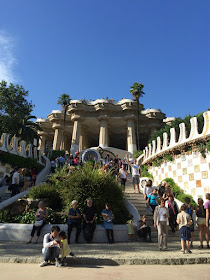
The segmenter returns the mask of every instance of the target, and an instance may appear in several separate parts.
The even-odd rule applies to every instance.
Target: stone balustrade
[[[37,141],[35,138],[33,144],[27,144],[26,141],[22,140],[15,136],[10,139],[10,135],[6,133],[4,133],[1,135],[0,144],[0,151],[2,151],[10,153],[16,155],[18,155],[25,158],[29,157],[30,158],[35,158],[41,164],[43,164],[42,160],[41,151],[39,150],[37,150]]]
[[[176,132],[174,128],[170,128],[170,139],[169,141],[167,133],[163,133],[163,143],[161,143],[161,138],[159,137],[158,136],[156,141],[154,140],[152,141],[152,145],[148,144],[147,148],[146,146],[143,152],[143,156],[140,156],[137,160],[138,162],[142,161],[142,164],[145,164],[163,153],[169,152],[170,151],[184,144],[188,143],[193,142],[202,138],[208,138],[210,135],[210,111],[207,111],[203,113],[204,119],[204,124],[202,133],[198,134],[198,122],[196,117],[190,118],[191,128],[188,139],[187,137],[186,139],[186,128],[184,122],[179,125],[180,129],[180,133],[178,137],[176,137]],[[178,139],[178,141],[175,140]]]

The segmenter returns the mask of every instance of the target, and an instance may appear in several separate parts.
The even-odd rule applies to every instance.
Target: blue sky
[[[75,0],[36,0],[0,0],[1,13],[0,22],[0,80],[4,79],[10,82],[21,84],[29,91],[29,98],[35,105],[34,114],[38,117],[45,117],[54,109],[59,109],[57,102],[59,96],[63,93],[69,94],[72,99],[93,99],[111,97],[117,100],[123,98],[130,98],[130,86],[135,82],[143,83],[146,94],[140,101],[147,108],[159,108],[168,116],[183,117],[189,113],[193,115],[210,108],[210,4],[210,0],[175,0]]]

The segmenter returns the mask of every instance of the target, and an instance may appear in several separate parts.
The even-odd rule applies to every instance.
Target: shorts
[[[140,182],[140,180],[139,175],[134,175],[133,178],[133,184],[139,184]]]
[[[198,225],[206,225],[206,218],[198,217],[197,222]]]

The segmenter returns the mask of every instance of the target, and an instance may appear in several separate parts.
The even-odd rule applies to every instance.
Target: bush
[[[1,156],[0,158],[1,162],[10,164],[13,167],[17,166],[21,168],[23,168],[32,169],[34,166],[36,169],[37,173],[39,173],[44,167],[44,166],[38,163],[36,159],[30,158],[25,158],[18,155],[16,155],[6,152],[2,152],[2,151],[0,152]]]
[[[65,168],[56,171],[56,173],[51,175],[49,179],[49,183],[38,186],[30,190],[29,196],[35,199],[40,199],[49,198],[50,203],[49,208],[50,206],[53,210],[62,209],[64,213],[68,213],[68,211],[71,206],[71,201],[75,199],[78,200],[78,206],[82,213],[86,205],[87,198],[91,197],[93,200],[99,215],[104,208],[106,201],[110,203],[115,217],[114,222],[116,224],[122,224],[126,222],[129,214],[124,204],[124,198],[122,189],[110,173],[104,173],[103,169],[94,168],[91,163],[87,163],[82,167],[71,168],[70,172],[68,174]],[[52,223],[59,220],[65,221],[66,217],[65,215],[57,216],[52,212],[49,216],[49,222]],[[100,219],[96,222],[99,223]]]
[[[153,178],[152,173],[151,175],[148,171],[148,166],[147,165],[143,165],[142,167],[141,165],[141,177],[146,177]]]
[[[57,180],[56,186],[59,190],[60,195],[62,199],[65,212],[67,212],[71,206],[71,201],[74,199],[78,200],[79,204],[79,208],[83,211],[86,204],[86,200],[90,197],[92,198],[97,209],[99,215],[104,208],[106,202],[110,202],[115,218],[114,223],[125,223],[128,217],[128,213],[124,205],[124,199],[122,189],[110,173],[106,173],[101,169],[93,168],[92,164],[88,163],[84,165],[84,166],[74,170],[74,172],[68,174],[64,180]]]
[[[42,184],[33,188],[29,191],[29,197],[34,198],[32,199],[37,199],[41,200],[48,199],[47,204],[48,204],[47,206],[55,210],[61,210],[62,208],[62,202],[59,193],[58,189],[54,186],[48,183],[44,184]]]
[[[143,151],[139,150],[140,151],[134,151],[133,153],[133,157],[137,159],[139,156],[143,154]]]

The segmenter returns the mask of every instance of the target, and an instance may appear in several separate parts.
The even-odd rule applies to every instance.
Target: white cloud
[[[16,59],[14,53],[14,40],[4,32],[0,31],[0,81],[4,80],[8,82],[15,82],[14,69],[14,67],[16,63]]]

